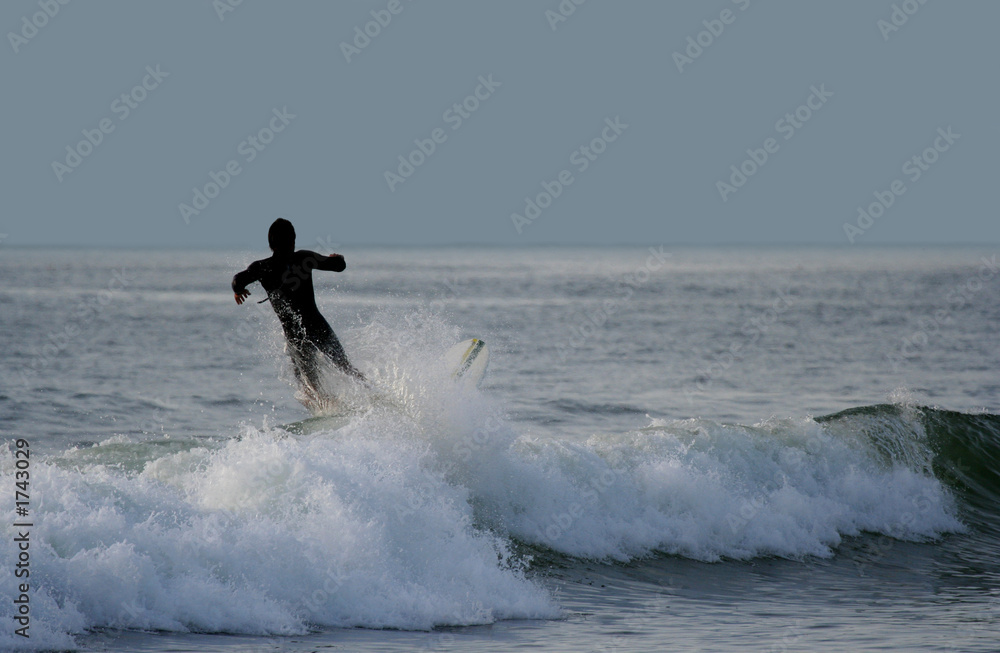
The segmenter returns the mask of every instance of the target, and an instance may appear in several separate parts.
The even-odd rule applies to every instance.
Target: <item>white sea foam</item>
[[[63,635],[87,627],[113,627],[186,631],[293,634],[305,632],[311,625],[426,629],[438,624],[474,624],[509,618],[548,618],[558,613],[547,594],[523,574],[503,538],[474,528],[466,489],[448,484],[425,464],[422,446],[396,440],[389,443],[360,434],[361,424],[336,438],[291,439],[277,431],[251,432],[216,449],[202,448],[159,458],[131,477],[102,464],[70,469],[38,461],[33,468],[33,496],[37,497],[31,548],[32,639],[66,646]],[[7,526],[0,544],[0,558],[15,561],[14,534]],[[416,487],[429,488],[434,501],[413,502],[408,495]],[[10,565],[0,567],[0,588],[15,587]],[[4,482],[12,478],[13,459],[4,455]],[[11,620],[6,613],[4,629],[11,636]]]
[[[656,421],[647,428],[631,433],[591,437],[586,443],[518,441],[503,462],[510,470],[485,477],[472,493],[493,503],[510,533],[525,541],[541,544],[572,556],[625,560],[657,550],[705,561],[772,555],[791,557],[831,555],[843,536],[868,531],[916,541],[963,528],[956,516],[954,501],[937,479],[901,464],[885,463],[866,446],[840,438],[809,419],[748,426],[725,425],[701,420]],[[518,479],[506,488],[504,478]]]
[[[32,647],[72,647],[71,635],[98,627],[262,634],[298,634],[320,625],[425,629],[442,624],[482,624],[500,619],[557,617],[560,608],[512,551],[513,539],[578,557],[625,560],[659,551],[707,561],[730,557],[831,555],[843,536],[869,531],[917,541],[961,528],[952,497],[922,466],[885,457],[885,445],[806,419],[769,421],[750,428],[703,420],[653,421],[645,429],[576,439],[536,439],[516,432],[497,401],[473,389],[457,390],[430,361],[459,335],[429,318],[405,339],[390,339],[377,320],[351,344],[364,353],[381,400],[355,409],[341,429],[296,437],[281,429],[246,426],[228,442],[182,445],[114,438],[94,447],[32,462]],[[13,566],[0,564],[0,647],[29,645],[12,633]],[[15,560],[13,512],[6,513],[0,541],[0,560]],[[6,451],[0,458],[1,487],[13,487],[14,458]],[[903,450],[920,449],[918,431]],[[383,346],[364,348],[369,339]]]

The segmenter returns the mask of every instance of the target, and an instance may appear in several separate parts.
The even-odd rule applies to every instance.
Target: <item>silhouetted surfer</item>
[[[250,294],[245,286],[259,281],[266,291],[272,306],[282,325],[296,377],[307,395],[312,399],[321,398],[322,379],[316,353],[321,352],[346,373],[363,382],[366,378],[349,361],[342,346],[331,327],[318,310],[315,300],[311,273],[313,269],[340,272],[347,268],[344,256],[337,254],[326,256],[307,250],[295,251],[295,229],[287,219],[279,218],[273,222],[268,233],[268,243],[273,253],[271,257],[253,262],[247,269],[233,276],[232,286],[237,304],[242,304]]]

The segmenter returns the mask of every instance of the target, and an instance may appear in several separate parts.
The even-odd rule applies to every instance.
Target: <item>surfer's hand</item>
[[[249,290],[244,289],[244,290],[233,293],[235,294],[235,300],[238,305],[242,304],[250,294]]]

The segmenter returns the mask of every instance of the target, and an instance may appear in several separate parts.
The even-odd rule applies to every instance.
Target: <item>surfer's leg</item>
[[[318,397],[326,394],[323,390],[323,380],[322,376],[315,353],[311,352],[308,357],[303,366],[303,373],[309,384],[315,391]]]
[[[350,363],[342,346],[338,339],[331,329],[324,339],[317,344],[317,348],[325,354],[335,364],[345,373],[366,384],[367,380],[363,374]]]
[[[321,397],[322,379],[321,374],[317,364],[315,348],[307,341],[288,343],[288,350],[292,361],[294,374],[300,386],[306,395],[316,398]]]

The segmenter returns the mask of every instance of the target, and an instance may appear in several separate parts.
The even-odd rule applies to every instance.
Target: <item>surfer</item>
[[[250,294],[246,286],[259,281],[269,296],[264,301],[269,300],[282,326],[296,378],[307,396],[313,400],[321,398],[322,379],[318,356],[320,351],[345,373],[367,385],[364,375],[350,363],[342,346],[331,327],[318,309],[315,300],[311,273],[313,269],[340,272],[346,268],[345,258],[339,254],[325,256],[309,250],[295,251],[295,231],[290,221],[280,218],[273,222],[268,231],[268,242],[272,253],[271,257],[253,262],[247,269],[235,275],[231,283],[236,302],[240,306]]]

